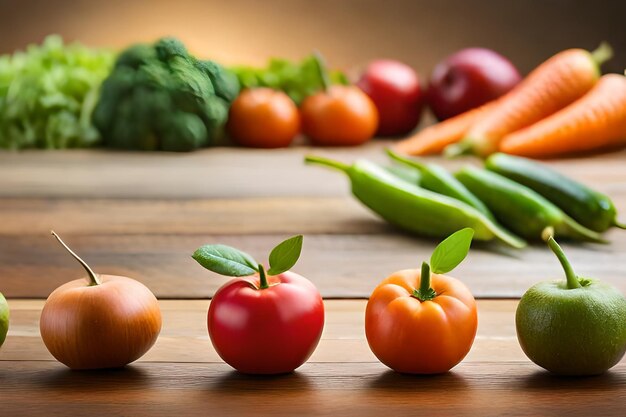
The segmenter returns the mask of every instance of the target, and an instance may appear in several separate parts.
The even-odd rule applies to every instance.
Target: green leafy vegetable
[[[278,58],[271,58],[266,68],[260,68],[245,66],[231,68],[238,78],[242,88],[267,87],[283,91],[298,105],[307,97],[323,89],[324,85],[323,74],[320,73],[320,65],[319,58],[316,54],[312,54],[298,63]],[[329,74],[330,82],[337,84],[348,84],[348,78],[341,71],[331,71]]]
[[[103,79],[107,76],[113,64],[114,54],[110,51],[88,48],[77,43],[64,44],[60,36],[48,36],[41,45],[31,45],[24,51],[18,51],[11,55],[0,56],[0,148],[13,149],[34,148],[56,149],[86,147],[96,145],[101,137],[91,122],[91,115],[98,98],[98,91]]]
[[[274,248],[270,254],[269,259],[270,268],[267,273],[270,275],[278,275],[290,269],[297,261],[300,256],[302,247],[303,239],[303,235],[297,235],[282,242]]]
[[[101,133],[106,146],[125,149],[178,151],[187,151],[213,144],[222,136],[230,105],[239,93],[239,83],[236,76],[212,61],[199,61],[188,53],[184,45],[175,38],[164,38],[152,45],[133,45],[120,55],[113,71],[103,84],[101,96],[93,115],[94,123]]]
[[[474,233],[474,230],[470,228],[464,228],[454,233],[440,243],[435,249],[430,260],[430,267],[434,273],[441,274],[446,273],[451,271],[464,260],[468,253]]]
[[[219,244],[214,245],[205,245],[196,250],[192,257],[201,265],[207,269],[222,275],[236,277],[252,275],[260,270],[257,262],[248,254],[232,247]]]

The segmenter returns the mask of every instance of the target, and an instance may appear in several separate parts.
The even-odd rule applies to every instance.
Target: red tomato
[[[408,373],[429,374],[446,372],[462,360],[470,350],[477,330],[477,312],[474,299],[468,288],[462,282],[444,275],[431,274],[431,287],[437,295],[431,300],[422,301],[414,296],[414,291],[420,287],[420,270],[403,270],[393,274],[378,285],[370,297],[366,309],[365,323],[367,340],[373,352],[382,363],[399,372]]]
[[[279,275],[267,277],[269,288],[259,289],[260,283],[258,277],[236,278],[222,286],[213,297],[208,314],[208,331],[214,347],[222,359],[240,372],[252,374],[277,374],[291,372],[304,363],[314,351],[320,339],[324,323],[324,308],[322,298],[314,285],[302,276],[289,271]]]
[[[391,60],[377,60],[370,63],[361,77],[357,85],[372,99],[376,106],[379,114],[379,124],[377,134],[383,136],[394,136],[407,134],[416,127],[420,119],[424,100],[417,73],[410,67],[402,62]]]
[[[299,131],[300,123],[300,117],[296,105],[284,92],[266,88],[255,88],[244,90],[231,105],[227,127],[229,135],[237,144],[248,147],[269,148],[276,148],[289,146]]]
[[[378,125],[378,112],[372,100],[358,87],[350,86],[334,85],[323,91],[306,98],[301,106],[302,124],[302,132],[308,136],[313,144],[325,146],[349,146],[358,145],[370,140],[375,133]]]

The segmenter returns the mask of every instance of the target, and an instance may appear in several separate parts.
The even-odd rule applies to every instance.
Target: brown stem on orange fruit
[[[94,272],[85,261],[84,261],[74,252],[68,247],[65,243],[55,232],[51,230],[51,233],[59,242],[83,267],[86,271],[88,275],[89,279],[89,286],[97,285],[101,285],[101,282],[97,274],[94,273]]]

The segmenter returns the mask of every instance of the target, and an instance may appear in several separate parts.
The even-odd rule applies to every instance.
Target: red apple
[[[415,128],[420,119],[423,105],[423,97],[417,73],[406,64],[392,60],[376,60],[369,64],[357,84],[373,101],[379,113],[379,123],[377,135],[386,136],[393,136],[406,134]]]
[[[493,100],[505,94],[520,82],[522,77],[516,67],[507,59],[494,51],[483,48],[466,48],[446,58],[435,67],[431,75],[427,92],[427,101],[432,111],[440,121],[454,116]]]
[[[213,296],[208,313],[208,330],[211,341],[219,356],[227,363],[242,373],[255,374],[279,374],[292,372],[306,361],[318,345],[324,327],[324,306],[322,297],[312,282],[288,270],[295,265],[301,252],[303,239],[302,235],[297,235],[276,246],[269,255],[269,270],[246,253],[225,245],[204,245],[193,254],[193,258],[204,267],[214,272],[235,278],[223,285]]]

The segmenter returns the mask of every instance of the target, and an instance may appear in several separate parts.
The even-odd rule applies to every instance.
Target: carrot
[[[506,135],[533,124],[563,108],[581,97],[593,87],[601,75],[598,66],[612,56],[612,50],[607,44],[603,44],[593,53],[580,49],[571,49],[560,52],[543,63],[534,70],[517,86],[498,100],[498,106],[478,119],[459,143],[447,147],[445,153],[450,156],[466,153],[473,153],[484,156],[496,151],[502,138]]]
[[[469,128],[477,119],[482,114],[494,106],[495,100],[477,108],[473,109],[421,130],[396,144],[394,148],[397,152],[412,155],[424,155],[441,153],[446,146],[461,140]]]
[[[594,87],[587,94],[570,105],[548,117],[526,128],[505,136],[499,148],[502,152],[531,157],[548,157],[584,151],[600,149],[613,146],[626,144],[626,77],[616,74],[609,74],[602,77]]]

